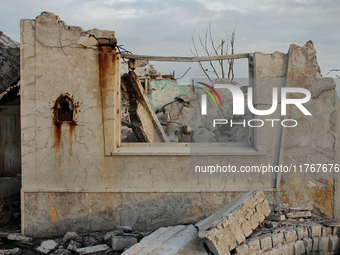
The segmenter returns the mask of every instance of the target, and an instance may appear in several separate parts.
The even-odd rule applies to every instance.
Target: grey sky
[[[25,18],[33,19],[43,11],[50,11],[60,16],[67,24],[80,26],[87,30],[96,27],[100,29],[114,30],[119,44],[123,44],[125,48],[136,54],[186,56],[189,51],[189,44],[192,32],[201,29],[211,23],[216,40],[226,36],[237,23],[236,40],[236,53],[243,53],[259,51],[267,53],[271,53],[276,50],[286,53],[291,43],[304,45],[308,40],[312,40],[317,51],[318,61],[324,76],[330,69],[340,68],[340,52],[339,48],[340,36],[340,1],[320,0],[316,1],[312,0],[265,0],[261,1],[239,0],[230,1],[214,0],[207,1],[199,0],[166,0],[160,1],[138,0],[70,0],[49,1],[45,0],[1,0],[0,8],[0,30],[17,41],[20,41],[20,19]],[[181,76],[189,65],[183,65],[167,63],[160,64],[156,63],[155,68],[164,73],[175,69],[177,76]],[[192,64],[193,69],[187,75],[192,76],[198,74],[197,64]],[[245,74],[246,64],[241,63],[244,68],[238,67],[240,77]],[[335,72],[328,76],[335,77]]]

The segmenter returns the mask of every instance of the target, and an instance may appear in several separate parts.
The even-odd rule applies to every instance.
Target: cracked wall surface
[[[190,155],[178,153],[176,148],[169,148],[167,154],[155,153],[151,155],[129,154],[114,154],[107,149],[116,129],[110,126],[114,118],[113,112],[119,110],[120,102],[115,102],[109,79],[105,87],[101,78],[99,45],[114,48],[116,43],[114,32],[95,29],[86,32],[81,27],[68,26],[54,14],[45,12],[33,20],[21,20],[21,80],[22,192],[22,232],[26,235],[37,237],[58,235],[70,230],[81,231],[91,231],[111,229],[118,225],[130,225],[134,228],[154,230],[159,227],[195,221],[209,215],[240,194],[255,188],[263,189],[272,203],[285,202],[291,204],[311,204],[320,214],[332,216],[334,212],[334,179],[315,179],[281,178],[280,187],[276,186],[277,177],[275,173],[265,178],[196,178],[190,175]],[[255,53],[257,83],[255,100],[259,108],[266,109],[270,103],[270,86],[284,86],[280,82],[269,85],[260,78],[301,77],[306,83],[288,83],[289,86],[306,86],[312,91],[313,99],[309,105],[314,117],[303,119],[297,133],[288,131],[285,139],[281,142],[282,129],[278,128],[266,128],[259,131],[258,135],[252,138],[261,153],[219,155],[220,159],[236,166],[257,164],[261,162],[275,164],[287,164],[295,160],[307,160],[314,163],[317,159],[335,163],[339,156],[336,130],[339,108],[332,80],[318,78],[317,83],[307,83],[308,79],[319,75],[314,50],[308,45],[303,48],[293,44],[288,54],[276,52],[272,54]],[[55,126],[53,109],[57,99],[62,95],[68,95],[76,109],[73,122],[64,122]],[[298,119],[300,113],[291,108],[288,115]],[[320,128],[319,119],[324,119],[325,126]],[[269,117],[279,118],[278,110]],[[200,160],[210,160],[205,155]]]

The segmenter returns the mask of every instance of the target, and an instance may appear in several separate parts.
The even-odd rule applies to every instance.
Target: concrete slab
[[[173,227],[161,228],[154,232],[150,235],[143,238],[140,242],[124,252],[122,255],[165,255],[169,254],[188,255],[206,255],[208,254],[205,249],[202,240],[198,238],[197,229],[192,225],[181,225]]]
[[[264,193],[260,190],[253,190],[234,200],[212,215],[195,225],[199,228],[199,237],[203,239],[213,254],[229,254],[231,250],[245,241],[246,237],[250,235],[255,228],[270,214],[271,210],[268,202],[265,198]],[[253,214],[250,217],[249,214]],[[244,224],[245,222],[250,224]],[[238,227],[242,225],[242,228]]]

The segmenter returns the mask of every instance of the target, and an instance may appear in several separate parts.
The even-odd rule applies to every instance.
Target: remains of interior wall
[[[195,221],[211,214],[242,193],[255,188],[263,189],[272,202],[287,202],[291,205],[312,203],[317,210],[326,215],[333,215],[334,183],[330,180],[310,183],[308,179],[281,179],[280,187],[276,188],[277,175],[273,174],[268,178],[240,178],[236,180],[228,178],[195,178],[190,175],[190,154],[180,154],[177,147],[169,147],[166,153],[143,154],[139,153],[107,153],[106,134],[114,135],[114,128],[110,129],[102,123],[113,120],[117,105],[112,94],[111,83],[101,84],[98,43],[114,40],[114,32],[97,30],[85,31],[78,27],[68,26],[55,15],[50,13],[43,13],[34,20],[21,20],[21,101],[22,149],[22,234],[36,237],[58,235],[70,230],[79,231],[91,231],[111,229],[118,225],[129,225],[136,229],[155,230],[159,227]],[[254,137],[254,143],[264,152],[234,153],[219,156],[223,161],[236,166],[264,163],[275,165],[279,163],[288,164],[298,154],[305,163],[317,155],[329,162],[335,162],[334,150],[330,146],[337,141],[329,136],[336,137],[336,122],[318,131],[319,126],[315,123],[311,130],[310,138],[315,149],[310,154],[310,144],[293,145],[289,142],[294,133],[287,132],[285,141],[281,142],[281,129],[267,127],[259,131],[259,137]],[[294,51],[306,51],[295,45],[288,54],[281,53],[267,54],[255,53],[256,78],[274,77],[285,77]],[[56,102],[60,96],[66,97],[73,102],[74,111],[73,122],[55,122]],[[322,93],[314,99],[318,108],[313,113],[317,114],[323,109],[330,114],[336,115],[334,89]],[[256,100],[270,106],[268,85],[258,82],[256,89]],[[298,117],[298,113],[292,109],[289,113],[292,118]],[[331,88],[331,81],[326,79],[325,86]],[[309,63],[308,59],[301,58],[302,63]],[[201,160],[209,160],[209,156],[202,156]],[[324,195],[325,200],[318,199],[319,194]],[[278,110],[271,117],[278,117]],[[306,121],[314,122],[314,116]],[[316,89],[314,84],[310,84],[312,90]],[[108,91],[103,100],[103,92]],[[311,103],[309,107],[317,107]],[[280,87],[286,84],[276,84]],[[314,139],[313,134],[319,135]],[[269,106],[259,105],[264,108]],[[326,143],[330,139],[331,144]],[[113,48],[112,53],[116,56]]]

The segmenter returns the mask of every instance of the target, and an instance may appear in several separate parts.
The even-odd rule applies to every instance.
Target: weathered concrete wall
[[[196,221],[211,214],[239,195],[254,188],[263,189],[272,202],[283,201],[291,204],[312,203],[316,209],[327,215],[333,215],[334,204],[323,206],[333,200],[334,186],[331,180],[326,182],[320,181],[312,185],[301,186],[301,182],[308,184],[308,180],[281,179],[280,189],[276,186],[278,179],[275,173],[259,179],[253,178],[195,178],[190,174],[191,152],[184,147],[120,147],[111,151],[110,146],[115,147],[114,136],[117,129],[110,126],[119,110],[112,83],[116,75],[115,71],[100,70],[98,44],[114,45],[114,32],[97,30],[85,31],[78,27],[68,26],[55,15],[50,13],[44,13],[33,20],[21,20],[21,103],[22,147],[22,233],[36,237],[60,234],[68,230],[85,231],[89,230],[110,229],[117,225],[130,225],[134,228],[154,230],[161,226]],[[219,158],[223,161],[236,166],[264,163],[275,165],[279,162],[285,164],[294,159],[296,149],[288,147],[288,142],[281,143],[281,129],[268,127],[256,130],[251,142],[256,148],[227,149],[225,153],[219,152]],[[269,54],[255,53],[256,77],[260,78],[275,77],[283,77],[291,70],[287,66],[294,47],[288,55],[280,53]],[[329,112],[335,111],[335,104],[334,88],[314,99],[321,108],[328,107]],[[62,96],[73,108],[73,121],[56,121],[56,114],[70,112],[58,100]],[[263,104],[269,104],[268,85],[256,83],[256,99]],[[310,160],[316,154],[310,154],[310,145],[300,148],[299,155],[306,160]],[[323,132],[319,141],[328,140],[328,132],[336,137],[336,129]],[[311,200],[313,192],[326,194],[327,200],[321,201],[316,198]],[[324,146],[324,142],[318,143],[313,137],[314,133],[310,136],[315,146]],[[200,156],[200,160],[209,160],[209,156]],[[278,110],[271,117],[279,118]],[[110,77],[104,83],[100,77]],[[109,62],[114,68],[117,61]],[[327,93],[331,96],[323,99],[323,95]],[[332,149],[326,149],[328,153],[335,153]],[[294,192],[292,187],[299,190],[298,194]],[[112,49],[113,59],[117,56]],[[301,47],[296,46],[297,50],[302,51]],[[105,76],[103,72],[112,72]]]

